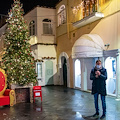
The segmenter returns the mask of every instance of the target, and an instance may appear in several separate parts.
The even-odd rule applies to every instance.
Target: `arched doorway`
[[[60,80],[60,85],[64,85],[64,83],[63,83],[63,64],[64,64],[64,68],[65,68],[64,70],[66,69],[66,72],[65,72],[67,76],[66,76],[67,82],[66,82],[67,85],[65,86],[70,87],[70,64],[69,64],[69,57],[68,56],[67,53],[63,52],[59,55],[59,61],[58,61],[58,74],[60,79],[59,80]],[[64,60],[65,59],[65,61]],[[65,63],[65,62],[67,62]],[[66,69],[67,68],[67,69]]]
[[[107,94],[110,95],[116,96],[116,58],[112,57],[108,57],[105,61],[105,67],[107,70],[107,78],[108,76],[106,83]]]
[[[77,88],[81,88],[81,64],[79,59],[78,58],[75,62],[75,87]]]
[[[92,87],[92,83],[91,82],[93,81],[90,81],[90,74],[91,70],[94,66],[94,59],[97,58],[101,58],[103,57],[104,43],[102,39],[99,35],[95,34],[85,34],[83,35],[75,41],[75,42],[72,48],[72,58],[74,62],[77,59],[79,59],[81,64],[81,90],[88,91],[90,91]],[[75,78],[75,70],[74,72],[74,81],[75,81],[76,81]],[[75,86],[75,82],[74,83],[74,87]]]
[[[65,57],[63,56],[61,59],[62,63],[62,67],[63,79],[63,84],[66,88],[67,86],[67,62]]]

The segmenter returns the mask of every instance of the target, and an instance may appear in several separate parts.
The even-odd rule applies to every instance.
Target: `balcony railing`
[[[104,17],[104,14],[100,12],[99,7],[99,0],[83,0],[78,6],[73,8],[73,13],[77,16],[75,17],[80,19],[77,20],[76,18],[76,20],[73,24],[74,27],[81,27],[88,24],[98,20]]]
[[[73,14],[77,14],[78,16],[78,12],[79,13],[81,17],[79,18],[82,19],[90,15],[95,12],[99,12],[99,0],[83,0],[79,5],[73,8]]]

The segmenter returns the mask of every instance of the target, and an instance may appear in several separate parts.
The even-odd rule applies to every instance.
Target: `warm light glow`
[[[73,7],[72,12],[73,10],[73,14],[77,15],[80,11],[80,15],[82,16],[81,20],[82,19],[87,16],[88,16],[94,12],[97,12],[98,11],[98,7],[97,9],[98,5],[97,0],[85,0],[83,1],[79,4],[78,5]]]
[[[31,36],[29,43],[32,45],[37,43],[37,36]]]

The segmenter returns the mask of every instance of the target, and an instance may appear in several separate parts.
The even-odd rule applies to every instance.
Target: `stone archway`
[[[99,35],[95,34],[85,34],[83,35],[79,38],[77,39],[72,48],[72,58],[74,62],[74,67],[75,65],[75,60],[79,59],[81,62],[81,90],[83,90],[87,91],[91,90],[91,86],[92,84],[90,80],[89,79],[90,72],[93,67],[95,64],[95,59],[97,58],[101,59],[103,57],[104,43],[102,39]],[[73,80],[74,78],[73,83],[75,83],[75,68],[73,72],[74,75]],[[74,87],[75,89],[75,84]]]
[[[66,75],[67,80],[67,82],[66,80],[67,84],[66,87],[70,87],[70,69],[69,71],[70,66],[69,62],[69,58],[67,54],[68,53],[63,52],[59,55],[58,66],[58,73],[60,80],[60,85],[64,85],[63,80],[64,82],[63,77],[63,63],[65,68],[66,65],[67,77]],[[66,59],[66,63],[65,64],[62,60],[62,56],[63,57]],[[64,70],[65,70],[65,69],[64,68]]]

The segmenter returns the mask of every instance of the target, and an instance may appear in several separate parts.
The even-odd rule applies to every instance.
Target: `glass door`
[[[107,75],[106,86],[107,94],[109,95],[116,96],[116,58],[112,57],[108,57],[105,61],[105,67],[107,70]]]
[[[77,59],[75,62],[75,87],[77,88],[81,88],[81,65],[80,60]]]

